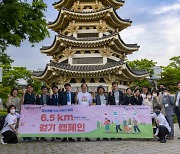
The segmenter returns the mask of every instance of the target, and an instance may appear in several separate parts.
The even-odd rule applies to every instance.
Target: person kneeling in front
[[[20,116],[19,114],[14,111],[16,111],[16,107],[14,105],[10,105],[8,108],[7,113],[8,111],[8,113],[5,119],[4,125],[2,131],[2,136],[3,136],[1,140],[2,145],[3,144],[12,143],[16,143],[18,142],[17,135],[18,134],[16,128],[17,120]]]
[[[157,125],[156,134],[155,132],[155,137],[159,137],[160,144],[161,143],[165,143],[166,141],[166,135],[170,134],[171,130],[171,128],[168,123],[165,117],[161,112],[161,107],[162,106],[158,105],[154,108],[154,113],[152,114],[152,118],[155,119]]]

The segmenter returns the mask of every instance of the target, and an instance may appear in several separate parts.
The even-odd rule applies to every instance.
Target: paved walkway
[[[176,125],[175,134],[175,139],[170,141],[168,139],[166,144],[162,144],[157,141],[151,140],[131,140],[111,141],[98,141],[94,140],[90,142],[80,141],[82,142],[67,142],[63,143],[59,141],[51,142],[52,141],[42,142],[34,142],[36,141],[28,142],[21,142],[17,144],[13,145],[12,144],[4,145],[0,145],[0,154],[113,154],[111,153],[118,154],[161,154],[159,153],[168,154],[180,154],[180,140],[177,139],[178,136],[180,136],[180,130],[178,130]]]

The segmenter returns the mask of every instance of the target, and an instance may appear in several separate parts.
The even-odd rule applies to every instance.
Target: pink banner
[[[83,106],[77,105],[56,107],[58,106],[43,106],[25,105],[22,106],[20,122],[19,128],[19,132],[20,136],[39,136],[52,137],[54,136],[67,137],[71,136],[76,137],[120,137],[129,138],[127,137],[134,138],[152,138],[152,128],[151,111],[149,107],[143,106]],[[120,128],[117,132],[117,127]]]

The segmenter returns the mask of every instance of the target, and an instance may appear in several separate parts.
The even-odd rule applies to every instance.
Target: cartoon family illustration
[[[133,134],[137,132],[139,133],[141,132],[138,125],[138,120],[137,122],[136,118],[131,119],[130,117],[128,120],[124,119],[123,122],[123,130],[121,129],[120,120],[117,118],[115,118],[115,122],[116,128],[115,126],[116,130],[116,133],[120,132],[129,133],[127,134],[133,133]],[[104,122],[105,130],[106,132],[110,132],[110,128],[113,123],[113,120],[112,122],[107,118],[106,117]]]

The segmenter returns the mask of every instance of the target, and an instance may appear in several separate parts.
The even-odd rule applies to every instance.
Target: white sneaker
[[[2,145],[6,145],[7,143],[4,142],[2,138],[1,137],[1,141]]]

